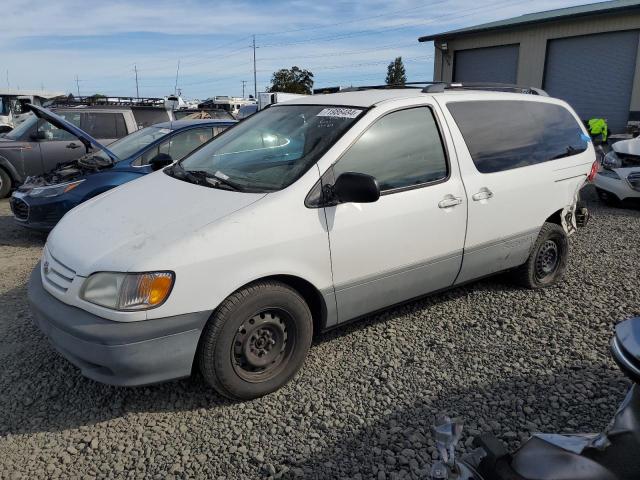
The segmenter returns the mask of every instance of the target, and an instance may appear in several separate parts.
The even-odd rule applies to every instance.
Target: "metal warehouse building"
[[[568,101],[583,119],[595,117],[607,118],[611,131],[619,133],[624,131],[629,121],[640,122],[640,65],[638,44],[640,40],[640,0],[616,0],[537,13],[419,38],[420,42],[434,41],[435,49],[434,80],[449,82],[495,82],[516,84],[543,88],[551,95]]]

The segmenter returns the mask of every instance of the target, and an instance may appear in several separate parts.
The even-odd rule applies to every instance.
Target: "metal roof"
[[[454,30],[436,34],[423,36],[419,38],[419,42],[425,42],[437,39],[443,40],[449,38],[471,34],[489,31],[512,28],[533,24],[549,22],[564,19],[612,13],[616,13],[628,10],[640,9],[640,0],[614,0],[583,5],[528,14],[508,19],[483,24],[466,28]]]

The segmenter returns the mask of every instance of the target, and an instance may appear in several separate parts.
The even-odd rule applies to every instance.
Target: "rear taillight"
[[[601,163],[597,160],[593,162],[589,175],[588,173],[587,181],[592,182],[594,179],[599,170],[600,164]]]

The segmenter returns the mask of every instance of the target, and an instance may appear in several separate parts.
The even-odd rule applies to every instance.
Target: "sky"
[[[1,0],[3,21],[0,31],[0,88],[43,89],[77,94],[98,94],[136,96],[135,69],[138,74],[139,95],[149,97],[165,96],[174,93],[176,82],[185,99],[203,99],[218,95],[241,96],[245,80],[245,95],[253,94],[253,35],[256,43],[257,91],[265,91],[275,70],[296,66],[313,71],[316,87],[383,84],[388,63],[398,56],[402,56],[409,81],[427,81],[433,78],[433,43],[418,43],[420,36],[540,11],[589,3],[584,0],[400,0],[323,1],[313,0],[276,1],[270,0],[103,0]]]

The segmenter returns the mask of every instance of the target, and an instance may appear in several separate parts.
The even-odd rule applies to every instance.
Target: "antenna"
[[[75,80],[77,88],[77,96],[80,97],[80,90],[79,83],[80,81],[77,74],[75,76]]]
[[[256,63],[256,48],[255,33],[253,36],[253,65],[254,85],[254,98],[258,99],[257,98],[257,84]]]
[[[178,90],[177,86],[178,82],[179,71],[180,65],[180,60],[178,60],[176,75],[176,77],[174,89],[174,95],[176,95]]]
[[[245,86],[247,82],[248,81],[243,80],[241,81],[242,83],[242,97],[244,100],[245,96]]]

